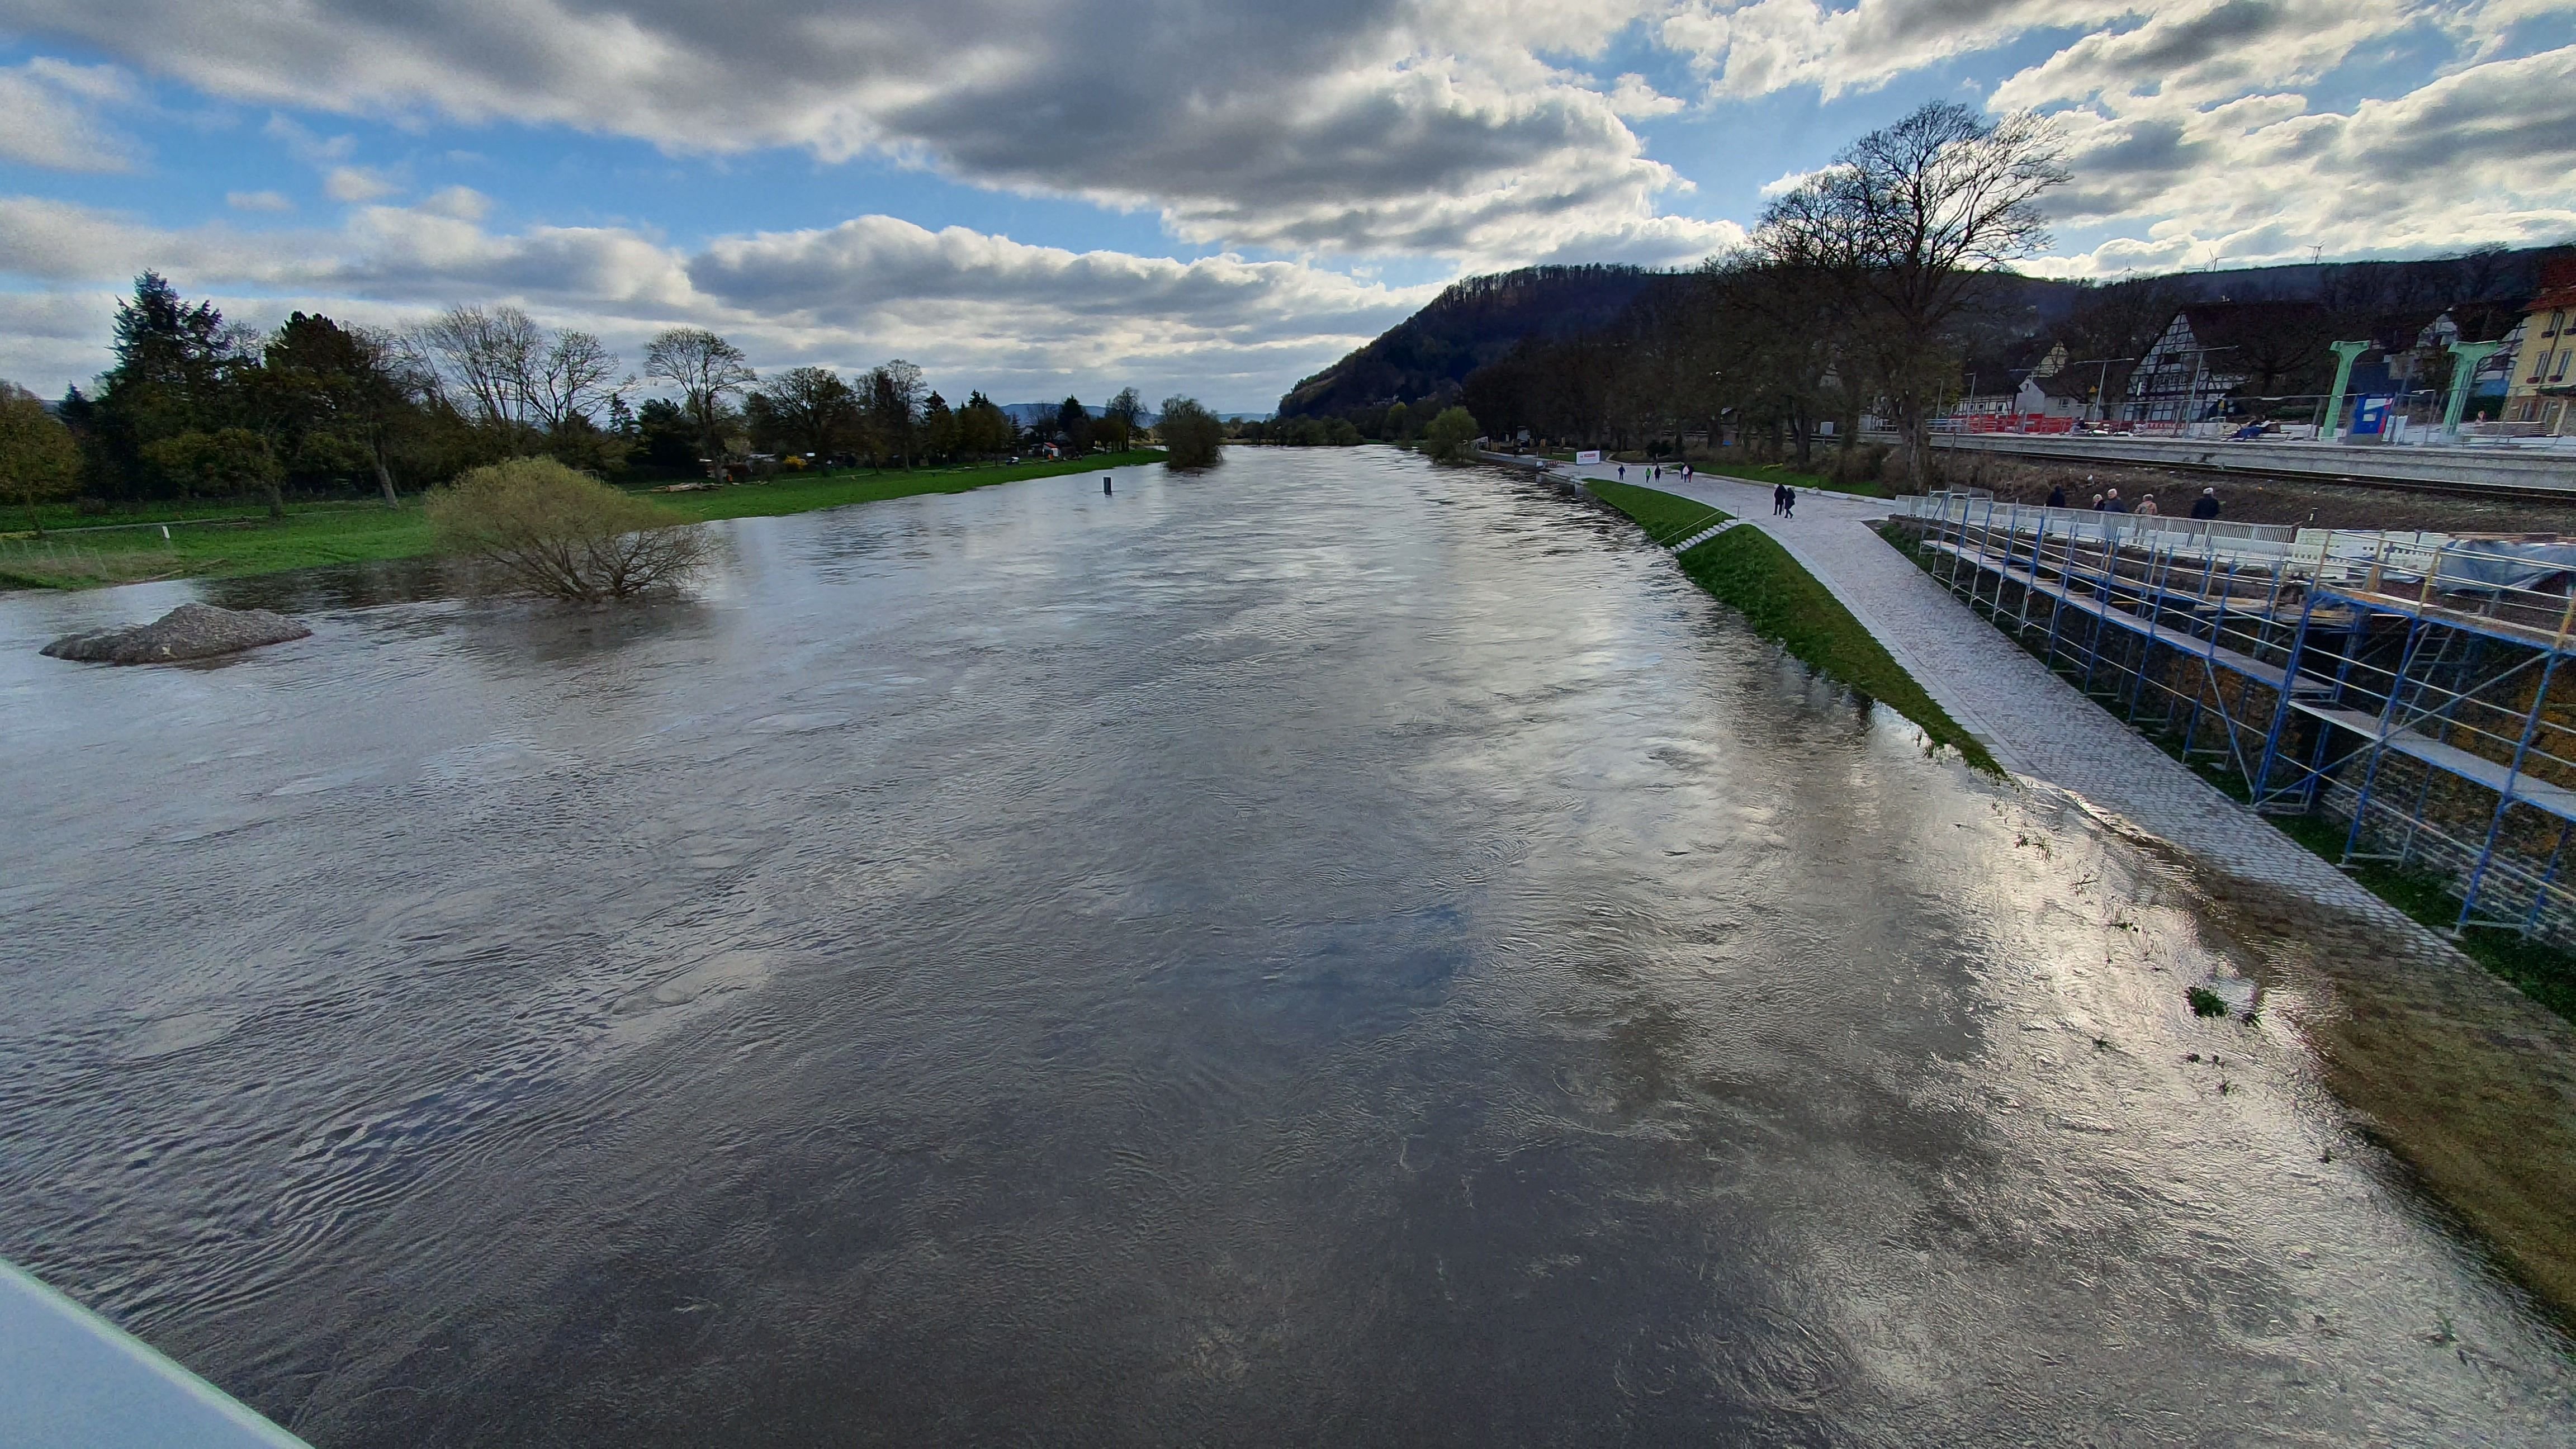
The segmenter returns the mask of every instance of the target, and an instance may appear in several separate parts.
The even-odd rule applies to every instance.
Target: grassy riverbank
[[[1683,572],[1711,594],[1741,612],[1760,634],[1780,642],[1794,657],[1861,694],[1886,705],[1918,726],[1936,743],[1957,749],[1972,766],[1991,772],[1999,768],[1983,746],[1958,725],[1868,630],[1779,544],[1757,528],[1737,526],[1679,556]],[[1590,482],[1593,494],[1636,521],[1658,543],[1669,545],[1728,517],[1709,505],[1651,489],[1612,482]]]
[[[368,501],[297,504],[276,521],[238,505],[173,506],[115,526],[70,527],[72,515],[48,520],[48,535],[0,538],[0,588],[84,588],[170,577],[234,577],[338,564],[425,556],[436,550],[425,515],[416,496],[396,511]],[[778,479],[699,492],[649,495],[683,522],[790,514],[921,494],[952,493],[1024,479],[1087,472],[1160,460],[1159,450],[1138,450],[1086,459],[965,468],[838,472]]]

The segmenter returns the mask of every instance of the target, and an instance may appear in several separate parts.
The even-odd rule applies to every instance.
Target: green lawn
[[[1756,528],[1738,526],[1678,556],[1684,573],[1709,593],[1743,613],[1759,634],[1781,642],[1790,654],[1839,683],[1890,707],[1921,728],[1934,743],[1955,748],[1975,769],[2001,773],[1992,756],[1945,712],[1846,608],[1774,540]],[[1590,483],[1593,493],[1634,520],[1661,543],[1685,537],[1727,516],[1695,501],[1630,484]]]
[[[168,510],[154,520],[214,517],[225,521],[173,525],[165,541],[158,526],[90,529],[0,539],[0,587],[80,588],[174,576],[231,577],[337,564],[425,556],[436,549],[416,496],[397,511],[364,501],[297,504],[279,521],[234,503]],[[1092,471],[1160,460],[1160,451],[1140,450],[1085,459],[970,468],[840,472],[687,493],[646,495],[684,522],[781,515],[920,494],[951,493],[1023,479]]]
[[[1784,483],[1801,490],[1823,491],[1871,497],[1887,497],[1885,490],[1874,483],[1865,481],[1838,482],[1824,475],[1800,471],[1780,465],[1734,463],[1719,461],[1703,462],[1693,461],[1695,471],[1720,474],[1749,481],[1778,484]]]

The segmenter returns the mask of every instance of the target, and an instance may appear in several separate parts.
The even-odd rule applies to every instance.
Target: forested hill
[[[1502,358],[1523,340],[1551,341],[1605,330],[1670,274],[1619,265],[1543,266],[1456,282],[1420,312],[1291,390],[1280,402],[1279,417],[1355,417],[1399,400],[1412,404],[1455,399],[1470,372]],[[2512,306],[2536,291],[2541,262],[2563,248],[2486,249],[2454,257],[2400,261],[2360,261],[2187,272],[2130,281],[2152,285],[2153,301],[2166,306],[2205,301],[2314,300],[2354,313],[2481,300]],[[2009,280],[1994,321],[2025,337],[2055,330],[2095,289],[2084,284],[2023,277]]]
[[[1298,383],[1279,403],[1279,417],[1337,417],[1397,400],[1411,402],[1454,395],[1469,372],[1504,355],[1525,338],[1554,338],[1595,330],[1616,320],[1659,274],[1631,265],[1544,266],[1460,280],[1412,317],[1321,372]]]

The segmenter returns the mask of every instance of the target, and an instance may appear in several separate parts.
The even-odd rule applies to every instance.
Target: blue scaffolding
[[[1930,568],[1954,592],[2095,699],[2197,765],[2209,761],[2262,813],[2330,818],[2343,827],[2342,862],[2378,861],[2443,877],[2460,902],[2455,925],[2576,939],[2576,898],[2560,875],[2576,812],[2576,681],[2561,680],[2576,620],[2576,592],[2547,544],[2419,533],[2295,529],[2038,508],[1957,492],[1900,501]]]

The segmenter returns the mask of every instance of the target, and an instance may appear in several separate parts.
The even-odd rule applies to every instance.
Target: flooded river
[[[403,580],[211,587],[234,603],[282,590],[316,635],[219,666],[121,670],[37,658],[53,633],[159,613],[183,586],[1,601],[0,1249],[320,1445],[817,1443],[2570,1443],[2576,1392],[2566,1341],[2352,1127],[2318,1085],[2277,943],[2224,936],[2186,877],[2057,804],[1925,755],[1915,731],[1784,662],[1637,536],[1537,483],[1368,451],[1240,452],[1212,477],[1072,477],[727,527],[725,560],[693,601],[642,613],[359,596]],[[2208,979],[2257,1022],[2193,1018],[2183,988]]]

